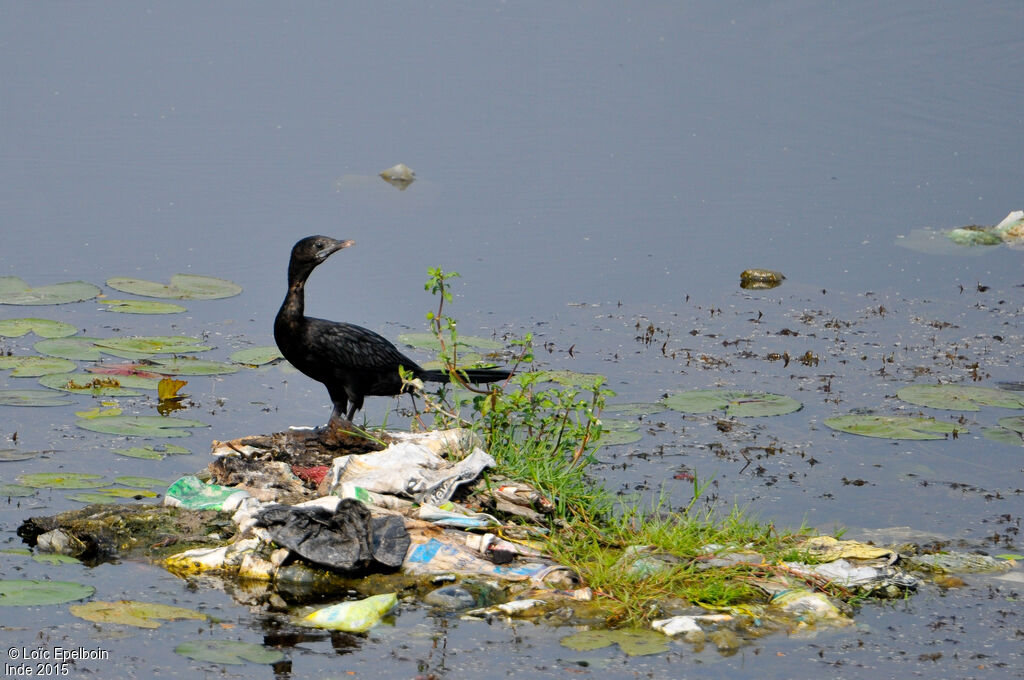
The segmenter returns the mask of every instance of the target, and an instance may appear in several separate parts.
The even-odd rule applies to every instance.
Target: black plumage
[[[400,366],[424,382],[449,382],[448,373],[441,371],[424,369],[397,349],[391,342],[371,330],[352,324],[304,316],[304,286],[311,272],[332,254],[355,243],[350,240],[338,240],[324,236],[310,236],[297,242],[292,249],[288,270],[288,292],[275,320],[274,329],[275,340],[283,356],[301,372],[325,385],[334,407],[328,427],[341,425],[347,428],[355,414],[363,405],[365,396],[392,396],[401,393],[403,385],[399,372]],[[470,383],[486,383],[504,380],[511,375],[510,371],[499,369],[470,369],[463,372]]]

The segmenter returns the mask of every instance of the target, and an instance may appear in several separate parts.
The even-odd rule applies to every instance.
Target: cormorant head
[[[353,240],[339,240],[320,235],[306,237],[300,240],[293,246],[289,266],[289,279],[294,280],[298,277],[306,278],[312,270],[335,252],[355,244]]]

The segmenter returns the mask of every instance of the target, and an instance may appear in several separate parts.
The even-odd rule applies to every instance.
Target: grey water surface
[[[96,300],[57,307],[0,307],[0,319],[37,316],[70,321],[85,335],[204,335],[216,360],[247,346],[272,344],[271,322],[284,293],[287,250],[301,236],[318,233],[357,241],[314,273],[307,290],[307,313],[359,323],[389,336],[425,329],[424,314],[436,304],[422,288],[428,266],[459,271],[451,313],[473,335],[535,332],[547,366],[606,374],[618,402],[655,402],[668,392],[721,387],[785,393],[805,403],[798,413],[743,423],[727,438],[708,419],[661,412],[641,420],[641,441],[598,451],[597,476],[631,503],[662,494],[679,505],[690,499],[689,473],[710,481],[709,502],[735,503],[780,526],[810,525],[863,538],[896,528],[961,549],[1020,554],[1022,450],[979,436],[1007,411],[991,408],[964,417],[970,435],[938,443],[878,440],[831,433],[820,421],[856,409],[898,412],[893,394],[905,383],[945,380],[988,386],[1024,382],[1024,252],[1006,247],[930,252],[904,247],[915,230],[994,224],[1024,204],[1024,6],[1017,2],[939,3],[916,2],[512,3],[3,3],[0,7],[0,276],[20,276],[33,286],[127,275],[165,282],[177,272],[221,276],[244,287],[235,299],[185,302],[186,314],[138,317],[102,311]],[[1021,583],[972,574],[962,589],[928,587],[904,602],[863,604],[853,629],[761,638],[729,654],[675,642],[667,655],[629,658],[611,648],[580,654],[557,644],[569,632],[530,622],[482,624],[412,606],[365,637],[281,631],[240,595],[183,581],[148,565],[40,565],[21,555],[2,554],[1,577],[74,580],[96,586],[98,600],[143,599],[199,608],[221,619],[215,626],[176,621],[153,631],[96,626],[69,615],[66,606],[3,609],[3,648],[103,647],[110,658],[76,663],[71,677],[564,677],[1021,677]],[[176,478],[206,465],[209,441],[324,422],[330,410],[323,388],[277,365],[222,377],[189,379],[194,405],[183,414],[211,425],[180,441],[193,453],[151,462],[115,456],[108,450],[137,443],[76,429],[74,411],[100,405],[89,397],[57,409],[0,407],[0,448],[51,452],[0,464],[0,483],[27,473],[60,470]],[[213,637],[283,646],[290,666],[217,666],[173,654],[180,641]],[[0,548],[20,547],[14,531],[23,519],[81,506],[56,490],[0,504]],[[787,281],[773,291],[740,291],[739,273],[753,266],[783,271]],[[376,176],[399,161],[415,169],[417,181],[401,192]],[[369,401],[368,421],[401,420],[391,399]],[[820,363],[767,361],[767,354],[808,352]],[[36,337],[0,339],[4,351],[29,352]],[[0,388],[35,387],[35,380],[2,374]],[[153,413],[152,401],[123,402],[132,412]]]

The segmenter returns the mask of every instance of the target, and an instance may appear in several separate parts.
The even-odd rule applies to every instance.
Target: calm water
[[[687,486],[664,481],[685,466],[714,481],[713,493],[783,525],[850,526],[855,531],[897,526],[1002,552],[987,538],[1021,515],[1019,451],[983,440],[921,444],[831,436],[820,419],[855,408],[877,408],[923,365],[934,369],[925,379],[964,379],[971,359],[981,362],[984,385],[1021,380],[1021,252],[998,247],[980,257],[924,254],[895,245],[915,228],[995,223],[1022,206],[1024,8],[1018,3],[780,3],[623,4],[615,3],[344,4],[300,7],[190,3],[13,4],[1,9],[0,162],[1,275],[20,275],[34,285],[131,275],[163,281],[176,272],[220,275],[244,286],[241,297],[188,304],[189,313],[166,318],[100,313],[95,302],[49,309],[0,307],[0,319],[31,315],[71,320],[88,335],[210,333],[218,359],[247,344],[269,344],[289,246],[315,232],[358,241],[313,275],[307,311],[357,322],[390,335],[421,328],[432,301],[421,286],[430,265],[461,272],[454,311],[464,332],[533,331],[553,345],[550,365],[605,373],[622,401],[654,401],[667,391],[736,385],[793,394],[805,409],[722,440],[704,420],[658,415],[640,444],[602,450],[602,475],[614,489],[659,491],[685,503]],[[407,677],[431,671],[443,677],[565,674],[738,677],[889,677],[908,674],[1001,677],[1020,673],[1019,616],[1007,584],[972,576],[968,588],[942,596],[932,589],[896,606],[865,606],[856,632],[764,640],[729,658],[680,646],[669,657],[626,659],[605,649],[586,668],[543,627],[470,624],[410,610],[354,648],[322,635],[290,651],[295,675]],[[110,439],[74,428],[74,408],[0,410],[1,447],[60,450],[50,456],[0,464],[3,483],[28,471],[99,469],[171,479],[205,465],[208,440],[321,422],[329,413],[323,389],[299,376],[276,368],[189,384],[209,429],[186,441],[194,454],[153,463],[112,456]],[[84,667],[115,676],[169,672],[221,674],[220,667],[191,663],[169,651],[197,628],[180,622],[152,632],[100,630],[68,615],[65,607],[5,612],[3,640],[33,645],[41,625],[54,640],[105,646],[117,659]],[[46,567],[4,554],[0,574],[9,579],[34,574],[89,582],[102,599],[137,598],[201,605],[234,625],[203,634],[262,642],[266,621],[222,592],[187,586],[159,570],[132,565]],[[25,516],[76,507],[61,493],[45,494],[0,511],[4,541],[17,546],[13,531]],[[737,290],[738,272],[753,266],[782,270],[788,282],[772,293],[748,295]],[[742,360],[741,350],[817,352],[819,367]],[[398,161],[413,167],[419,180],[401,193],[375,176]],[[786,452],[745,467],[740,448],[779,441]],[[710,370],[683,360],[686,351],[716,355],[730,365]],[[635,340],[637,322],[658,327],[657,344]],[[943,368],[928,346],[967,355]],[[271,677],[271,669],[248,665],[227,675]],[[375,399],[367,414],[378,421],[394,404]],[[826,330],[829,317],[854,323],[845,335]],[[3,374],[0,387],[35,385]],[[27,352],[31,337],[1,345]],[[1004,413],[987,412],[976,421],[988,425]],[[724,440],[727,456],[707,448]]]

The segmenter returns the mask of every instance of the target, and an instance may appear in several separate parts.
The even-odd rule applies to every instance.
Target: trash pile
[[[382,442],[322,445],[311,432],[292,432],[213,443],[214,460],[200,475],[183,477],[168,487],[163,506],[93,506],[60,515],[26,520],[17,533],[40,550],[92,556],[96,562],[136,548],[184,579],[217,577],[233,583],[234,596],[263,609],[300,615],[299,624],[364,633],[403,600],[414,600],[461,613],[464,618],[527,617],[556,624],[603,624],[605,618],[592,590],[574,572],[545,555],[545,534],[560,527],[551,500],[528,484],[482,472],[496,463],[470,431],[456,429],[415,434],[389,433]],[[698,556],[677,556],[645,545],[628,546],[619,561],[622,571],[643,578],[688,561],[706,570],[743,564],[755,567],[744,579],[764,593],[761,601],[712,613],[686,602],[666,602],[651,628],[701,645],[706,638],[723,650],[741,644],[736,632],[852,624],[848,599],[867,597],[903,597],[922,582],[904,566],[929,574],[965,568],[1003,571],[1013,565],[1005,560],[921,556],[911,563],[893,549],[818,535],[794,547],[801,560],[771,564],[749,547],[706,545]],[[306,603],[327,599],[344,601],[314,610]],[[181,542],[199,546],[181,551]]]

